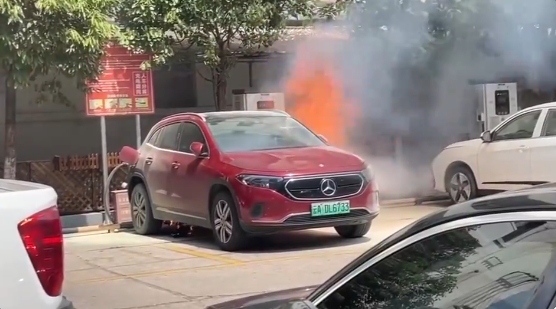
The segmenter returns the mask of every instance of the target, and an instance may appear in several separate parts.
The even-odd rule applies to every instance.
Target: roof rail
[[[172,117],[181,116],[195,116],[199,118],[204,121],[205,121],[205,118],[201,115],[197,113],[189,112],[185,112],[181,113],[178,113],[169,115],[161,119],[164,120]]]

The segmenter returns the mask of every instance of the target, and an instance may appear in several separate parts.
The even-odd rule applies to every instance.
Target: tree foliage
[[[252,53],[273,44],[280,36],[286,26],[285,22],[289,17],[313,16],[317,6],[312,1],[306,0],[193,0],[189,1],[169,0],[124,0],[119,7],[118,20],[126,33],[127,45],[139,50],[152,53],[155,65],[176,61],[185,61],[189,60],[184,50],[192,48],[203,63],[211,69],[211,76],[202,76],[214,84],[216,109],[226,109],[227,75],[229,71],[235,64],[239,56]]]
[[[89,79],[94,80],[101,72],[100,62],[105,45],[118,34],[118,27],[109,21],[110,14],[117,1],[111,0],[0,0],[0,72],[5,78],[6,136],[5,141],[6,147],[4,173],[5,178],[15,178],[15,106],[16,102],[15,89],[28,87],[42,76],[55,76],[38,83],[39,101],[52,100],[64,103],[68,103],[61,90],[61,83],[54,77],[61,76],[76,78],[80,87],[84,89],[85,81]]]
[[[87,79],[95,79],[101,73],[100,59],[103,54],[104,48],[108,41],[115,38],[118,32],[118,27],[109,21],[110,12],[117,1],[109,0],[47,0],[29,1],[23,0],[0,0],[0,70],[9,77],[11,83],[18,88],[29,86],[37,77],[52,74],[76,77],[82,87]]]

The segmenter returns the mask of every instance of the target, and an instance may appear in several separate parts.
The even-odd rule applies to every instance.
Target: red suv
[[[158,232],[163,222],[169,220],[211,229],[220,248],[230,251],[242,249],[252,234],[266,234],[280,231],[327,227],[334,227],[340,236],[347,238],[363,237],[369,230],[372,221],[379,213],[378,192],[371,172],[363,160],[355,155],[328,145],[323,137],[315,134],[283,111],[229,111],[201,113],[181,113],[164,118],[151,129],[139,150],[123,147],[120,158],[132,165],[128,188],[133,211],[133,224],[137,233],[145,235]]]

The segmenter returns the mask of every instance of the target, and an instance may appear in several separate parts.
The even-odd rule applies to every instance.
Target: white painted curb
[[[83,233],[92,232],[103,231],[110,232],[114,232],[120,229],[120,225],[118,224],[114,224],[110,225],[100,225],[88,226],[80,227],[64,228],[62,229],[63,233],[64,234]]]

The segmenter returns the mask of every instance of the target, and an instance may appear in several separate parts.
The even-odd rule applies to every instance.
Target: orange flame
[[[285,94],[288,105],[288,112],[294,117],[316,133],[325,136],[331,144],[342,148],[347,147],[349,142],[348,137],[352,112],[353,104],[346,98],[344,85],[334,64],[334,59],[314,52],[312,48],[299,49],[292,70],[285,83]]]

